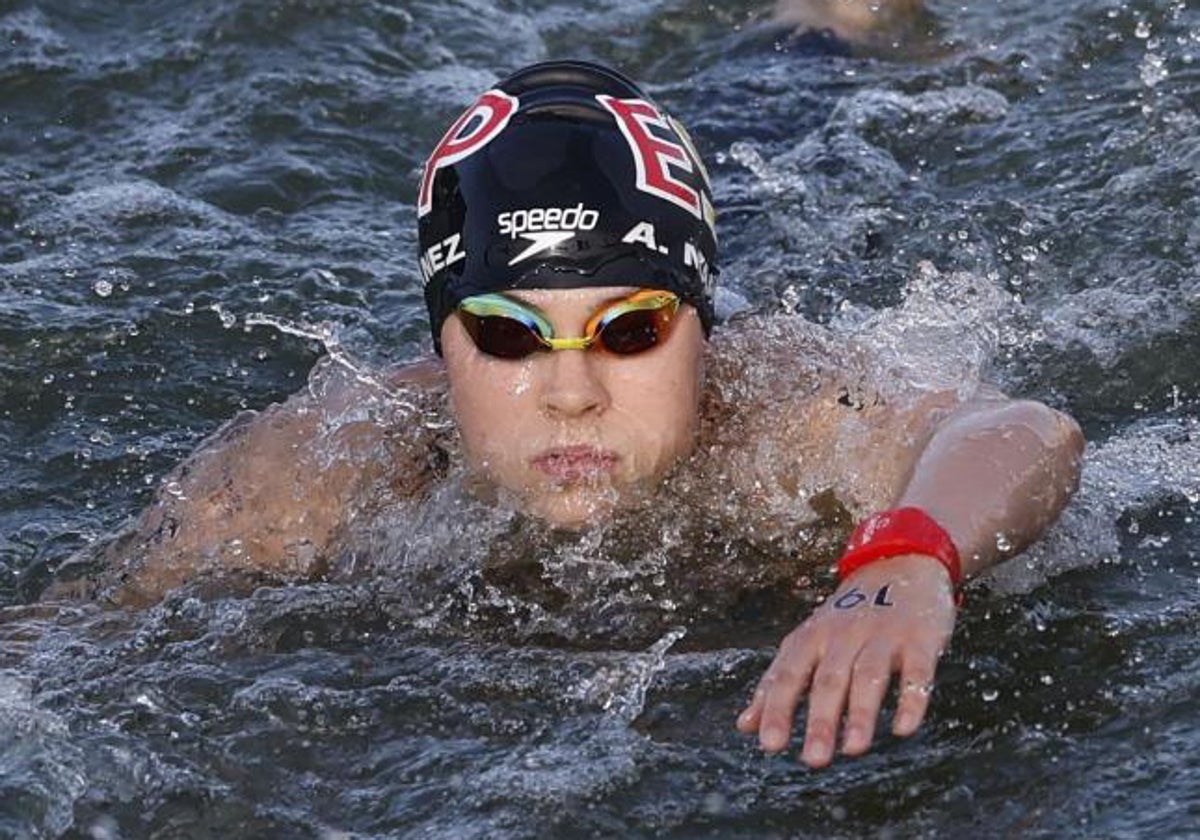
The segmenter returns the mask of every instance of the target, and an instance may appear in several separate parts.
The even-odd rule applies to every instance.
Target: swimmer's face
[[[495,358],[479,351],[456,315],[443,324],[442,345],[450,384],[451,402],[471,468],[515,496],[526,511],[558,526],[577,527],[604,517],[624,500],[651,486],[693,448],[697,429],[704,340],[700,319],[692,307],[681,304],[667,340],[640,354],[620,356],[598,348],[536,353],[518,361]],[[581,336],[590,317],[606,304],[633,293],[633,287],[566,290],[523,290],[508,295],[541,310],[560,338]]]

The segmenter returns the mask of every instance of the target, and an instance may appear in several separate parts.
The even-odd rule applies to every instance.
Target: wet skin
[[[688,307],[666,343],[643,354],[624,358],[592,350],[539,354],[517,362],[490,358],[479,351],[453,317],[442,332],[454,412],[470,464],[490,480],[518,496],[525,508],[555,524],[575,527],[609,514],[625,494],[651,485],[695,446],[704,353],[699,320]],[[871,745],[881,704],[893,674],[899,674],[901,692],[892,732],[903,737],[915,732],[925,716],[938,659],[954,631],[955,609],[948,573],[936,558],[908,554],[872,563],[847,578],[823,606],[787,637],[737,725],[745,733],[757,733],[763,750],[777,753],[789,745],[797,705],[807,695],[808,715],[801,759],[814,768],[829,765],[839,745],[847,755],[863,754]],[[993,535],[1004,530],[1015,550],[1033,540],[1049,525],[1076,484],[1082,440],[1074,421],[1037,403],[1011,401],[991,393],[942,416],[935,430],[933,412],[926,413],[923,433],[908,431],[909,446],[893,446],[882,454],[902,462],[907,480],[895,489],[895,504],[921,506],[943,523],[962,553],[966,570],[975,572],[1000,558]],[[524,291],[515,295],[545,312],[559,336],[578,336],[595,309],[631,290]],[[568,476],[545,465],[555,453],[579,450],[590,472]],[[993,463],[1004,479],[977,468],[979,463]],[[874,593],[860,604],[854,593]]]
[[[808,711],[801,759],[813,768],[829,765],[838,747],[838,730],[842,728],[841,750],[848,755],[861,755],[870,748],[883,699],[894,673],[900,676],[900,694],[891,732],[899,737],[915,734],[927,710],[938,659],[948,643],[955,623],[956,610],[948,574],[936,560],[916,554],[874,562],[847,579],[808,620],[782,640],[778,654],[736,723],[742,733],[757,733],[763,750],[776,753],[787,748],[791,740],[792,722],[800,699],[808,693]],[[862,602],[855,596],[868,594]]]
[[[914,733],[924,719],[938,659],[949,640],[956,618],[949,574],[937,559],[916,554],[872,562],[845,579],[825,604],[783,640],[779,652],[738,721],[740,731],[757,734],[763,750],[776,751],[786,748],[799,698],[808,694],[808,715],[801,759],[814,768],[829,764],[837,749],[839,728],[843,733],[841,750],[855,756],[870,748],[882,699],[894,673],[900,674],[900,695],[892,732],[903,737]],[[965,403],[935,427],[891,507],[921,507],[946,529],[958,550],[967,579],[1027,546],[1047,530],[1077,486],[1085,441],[1074,420],[1037,402],[988,399]],[[852,592],[869,595],[863,601],[848,595]]]
[[[898,505],[921,507],[945,528],[959,550],[966,578],[1035,541],[1056,518],[1077,484],[1083,441],[1075,421],[1034,401],[1014,401],[984,387],[965,402],[954,392],[917,392],[905,399],[873,398],[856,403],[836,377],[822,385],[788,373],[823,346],[802,344],[798,320],[760,322],[705,343],[698,317],[685,305],[667,342],[640,355],[619,357],[596,350],[565,350],[511,362],[482,355],[454,317],[444,327],[445,366],[431,360],[395,372],[393,387],[437,390],[448,376],[454,418],[469,467],[528,512],[570,529],[605,517],[624,501],[654,491],[663,476],[695,450],[688,467],[721,477],[695,505],[758,504],[762,486],[783,487],[799,475],[840,484],[857,516]],[[342,554],[347,524],[393,497],[422,493],[429,483],[427,430],[403,409],[393,419],[361,417],[356,409],[380,397],[353,375],[331,376],[328,364],[309,387],[283,404],[240,416],[168,476],[154,504],[102,552],[110,570],[93,591],[122,606],[151,605],[176,586],[219,569],[289,580],[324,577],[330,560]],[[801,758],[814,768],[828,764],[839,747],[851,756],[868,750],[891,676],[899,675],[901,692],[893,732],[911,735],[923,720],[939,655],[949,640],[956,616],[947,573],[936,559],[912,554],[870,563],[845,580],[830,598],[786,638],[737,725],[772,753],[789,747],[796,708],[805,698],[809,709]],[[521,291],[518,296],[544,311],[559,336],[578,336],[595,309],[632,289]],[[701,413],[700,407],[717,390],[738,413],[727,425]],[[797,508],[806,508],[806,495],[784,490]],[[702,392],[706,366],[714,381]],[[753,517],[757,530],[770,520]]]
[[[866,42],[877,35],[893,33],[922,12],[924,5],[922,0],[777,0],[771,19],[781,24],[803,29],[832,31],[839,38],[852,43]]]
[[[478,351],[457,317],[448,318],[441,333],[453,410],[470,466],[489,481],[516,496],[522,508],[553,524],[574,528],[606,516],[623,498],[649,488],[695,445],[705,342],[699,319],[692,307],[682,306],[676,315],[667,342],[641,353],[619,357],[600,348],[536,353],[522,360],[497,359]],[[541,310],[553,324],[556,337],[582,336],[586,322],[598,309],[635,291],[633,287],[571,290],[525,290],[510,295]]]

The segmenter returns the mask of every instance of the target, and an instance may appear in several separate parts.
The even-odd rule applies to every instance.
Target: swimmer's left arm
[[[922,555],[904,555],[868,564],[844,580],[829,599],[781,643],[780,650],[737,724],[744,733],[757,732],[762,749],[773,752],[785,749],[790,740],[794,715],[802,694],[808,692],[808,710],[802,760],[817,768],[832,761],[845,711],[841,751],[858,756],[870,747],[880,707],[893,674],[899,673],[901,689],[892,729],[897,736],[913,735],[924,717],[938,658],[948,642],[955,622],[954,596],[946,570],[938,560]],[[1074,420],[1037,402],[1008,400],[997,395],[964,404],[908,446],[910,468],[900,471],[892,507],[921,507],[946,530],[959,550],[966,578],[1030,545],[1053,523],[1077,485],[1084,440]],[[889,450],[892,457],[907,448],[902,444]]]

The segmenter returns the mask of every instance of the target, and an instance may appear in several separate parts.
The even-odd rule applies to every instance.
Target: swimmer
[[[417,191],[420,265],[435,357],[373,379],[326,363],[307,389],[281,405],[239,416],[168,477],[152,506],[97,555],[110,566],[93,593],[116,605],[148,604],[187,582],[230,569],[277,580],[325,579],[355,553],[346,542],[356,523],[406,499],[429,496],[454,468],[466,473],[477,496],[560,529],[580,529],[653,499],[680,473],[692,477],[690,507],[711,509],[722,528],[745,530],[748,539],[820,522],[831,497],[858,522],[840,559],[837,589],[786,638],[736,725],[771,753],[788,748],[798,703],[808,698],[801,759],[814,768],[869,749],[889,683],[900,679],[894,734],[912,735],[926,714],[939,656],[951,638],[961,584],[1036,540],[1057,517],[1077,484],[1083,440],[1074,420],[1035,401],[1012,400],[982,385],[971,394],[846,380],[854,355],[799,318],[749,318],[739,325],[718,325],[714,302],[718,258],[714,202],[707,173],[685,129],[629,80],[612,70],[586,62],[555,61],[524,68],[484,93],[451,125],[426,162]]]
[[[774,22],[801,30],[824,30],[849,43],[868,43],[883,34],[894,35],[896,31],[919,17],[924,11],[924,0],[777,0],[771,17]]]
[[[766,22],[774,29],[790,30],[790,36],[779,43],[790,48],[804,47],[818,53],[902,58],[909,61],[939,54],[947,45],[939,42],[940,29],[935,18],[926,8],[923,0],[777,0]]]

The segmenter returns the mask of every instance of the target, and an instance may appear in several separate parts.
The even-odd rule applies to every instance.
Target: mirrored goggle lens
[[[460,315],[467,332],[479,350],[488,355],[506,359],[520,359],[540,350],[548,349],[534,327],[514,318],[502,315],[479,316],[460,309]]]
[[[572,349],[584,349],[598,342],[608,351],[618,355],[632,355],[648,350],[667,339],[679,301],[674,295],[663,295],[648,301],[639,301],[640,307],[601,316],[592,327],[597,331],[582,343],[572,342]],[[500,313],[477,314],[460,307],[459,313],[466,330],[479,350],[491,356],[507,359],[520,359],[536,352],[563,348],[555,346],[559,339],[545,339],[535,323]],[[620,310],[630,303],[616,303],[611,309]]]
[[[669,305],[664,305],[656,308],[632,310],[617,316],[600,327],[599,340],[608,351],[620,355],[630,355],[647,351],[666,339],[670,328],[674,307]]]

